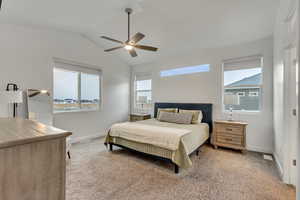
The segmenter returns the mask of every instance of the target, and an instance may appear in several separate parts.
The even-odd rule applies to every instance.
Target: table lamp
[[[147,102],[147,96],[139,96],[138,98],[138,102],[141,104],[142,108],[142,112],[144,112],[144,104],[148,103]]]
[[[13,117],[16,117],[17,111],[17,104],[23,102],[23,92],[21,91],[4,91],[0,92],[0,103],[5,104],[13,104]]]
[[[229,105],[230,115],[229,114],[229,119],[227,120],[232,121],[233,121],[233,105],[238,105],[240,104],[239,100],[239,96],[234,94],[225,94],[224,97],[224,103],[225,105]]]

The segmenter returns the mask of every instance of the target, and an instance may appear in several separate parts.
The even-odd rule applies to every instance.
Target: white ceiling
[[[97,36],[104,35],[122,40],[126,40],[127,30],[127,18],[125,12],[123,11],[125,7],[131,7],[136,11],[132,16],[132,34],[139,32],[146,34],[146,38],[140,43],[160,47],[157,53],[138,51],[139,57],[135,58],[131,58],[125,50],[121,49],[113,53],[119,56],[128,63],[134,65],[153,61],[163,56],[176,55],[181,53],[186,54],[191,51],[203,48],[211,48],[227,46],[260,39],[271,35],[273,31],[278,0],[84,0],[3,0],[3,5],[0,15],[0,21],[33,25],[58,29],[81,33],[100,46],[106,48],[118,46]]]

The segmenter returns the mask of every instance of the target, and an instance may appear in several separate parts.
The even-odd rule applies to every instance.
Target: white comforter
[[[160,147],[175,151],[179,148],[179,144],[183,136],[187,134],[191,133],[191,130],[177,128],[165,127],[161,127],[157,126],[133,122],[127,122],[123,123],[114,124],[111,128],[109,134],[111,136],[118,137],[137,142],[151,144]]]

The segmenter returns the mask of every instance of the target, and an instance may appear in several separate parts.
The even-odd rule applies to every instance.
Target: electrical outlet
[[[293,165],[296,166],[296,160],[293,160]]]
[[[292,111],[293,116],[297,116],[297,111],[298,110],[294,109]]]

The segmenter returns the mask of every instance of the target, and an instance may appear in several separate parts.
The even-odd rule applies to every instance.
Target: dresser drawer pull
[[[227,131],[232,131],[234,130],[230,128],[226,128]]]
[[[233,140],[229,138],[225,138],[226,141],[233,141]]]

